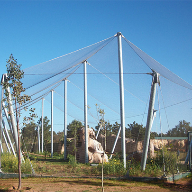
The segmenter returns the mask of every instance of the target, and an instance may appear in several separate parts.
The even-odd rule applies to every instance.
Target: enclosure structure
[[[46,110],[41,109],[42,118],[47,113],[51,120],[51,155],[53,155],[53,133],[56,127],[57,122],[62,122],[58,130],[64,131],[64,145],[66,148],[67,133],[67,124],[72,119],[76,119],[82,122],[85,128],[85,162],[88,162],[88,143],[87,130],[88,126],[93,128],[97,125],[99,121],[95,105],[98,104],[101,108],[105,109],[105,119],[112,123],[119,122],[121,131],[121,149],[124,166],[126,168],[126,126],[134,121],[146,126],[142,157],[141,166],[144,171],[146,163],[151,130],[161,133],[169,131],[172,128],[181,120],[190,121],[191,117],[192,86],[177,76],[137,47],[124,37],[120,32],[113,36],[104,40],[84,48],[37,65],[24,69],[23,85],[26,89],[26,94],[31,96],[31,100],[20,107],[24,112],[24,107],[31,106],[46,108]],[[7,119],[7,125],[9,124],[10,129],[15,138],[15,146],[17,146],[17,134],[15,130],[14,109],[10,102],[11,117],[7,116],[5,107],[2,119]],[[47,107],[43,101],[51,101],[51,113],[47,112]],[[154,117],[154,110],[159,115],[159,119]],[[41,149],[43,152],[43,132],[42,133],[42,145]],[[66,160],[66,149],[64,151],[64,157]],[[156,131],[155,129],[154,122],[156,123]],[[6,78],[4,74],[2,80]],[[41,128],[43,131],[43,123]],[[135,138],[137,142],[137,135]]]

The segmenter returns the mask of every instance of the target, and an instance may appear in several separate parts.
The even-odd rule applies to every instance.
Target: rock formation
[[[102,158],[105,158],[104,159],[104,162],[108,162],[108,157],[105,153],[104,156],[104,157],[103,156],[103,154],[99,153],[104,151],[102,146],[100,142],[98,142],[95,138],[95,133],[93,129],[89,128],[88,129],[88,153],[89,163],[102,163]],[[85,161],[85,130],[86,129],[82,128],[78,131],[79,137],[78,141],[77,154],[77,160],[82,163],[86,162]]]

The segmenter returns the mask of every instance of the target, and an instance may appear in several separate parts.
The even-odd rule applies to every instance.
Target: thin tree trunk
[[[104,120],[104,124],[105,134],[105,152],[106,150],[106,136],[107,138],[106,131],[106,127],[105,122]]]
[[[17,107],[16,99],[15,97],[15,101],[16,113],[16,119],[17,125],[18,139],[18,169],[19,179],[18,190],[22,189],[21,188],[21,157],[20,142],[20,137],[19,124],[19,120],[18,116]]]
[[[17,122],[18,137],[18,167],[19,177],[19,181],[18,190],[22,189],[21,188],[21,157],[20,142],[20,135],[19,126],[19,122]]]
[[[75,164],[76,162],[76,126],[75,129],[75,144],[74,142],[75,148]]]

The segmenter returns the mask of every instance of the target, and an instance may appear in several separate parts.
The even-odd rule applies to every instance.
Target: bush
[[[76,162],[75,156],[74,156],[70,154],[69,153],[67,157],[69,161],[69,164],[73,166],[74,167],[76,167],[77,163]]]
[[[1,166],[3,171],[6,172],[14,173],[18,173],[18,161],[17,157],[16,157],[13,155],[9,153],[2,153],[1,162]],[[26,161],[21,162],[21,169],[22,173],[32,173],[32,169],[31,167],[30,160],[28,159],[24,160]]]
[[[103,173],[107,175],[113,175],[117,176],[124,175],[126,173],[126,169],[125,169],[123,164],[120,160],[116,159],[113,159],[109,160],[109,162],[104,162],[103,167]],[[102,164],[99,164],[99,165],[93,168],[93,173],[97,174],[101,174],[102,168]]]
[[[164,146],[162,150],[160,150],[160,154],[155,158],[157,159],[154,159],[154,163],[159,166],[163,168],[163,167],[165,164],[165,171],[168,173],[174,174],[172,173],[176,172],[177,168],[178,160],[177,153],[173,151],[167,151],[169,150],[165,147]],[[164,160],[164,164],[163,163]]]

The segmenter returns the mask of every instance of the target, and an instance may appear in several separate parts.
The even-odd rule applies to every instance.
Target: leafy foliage
[[[18,161],[17,157],[16,157],[13,155],[9,153],[3,153],[2,156],[2,161],[1,159],[2,163],[1,161],[2,170],[5,172],[14,173],[18,173]],[[22,173],[32,173],[32,169],[31,166],[29,159],[24,160],[26,161],[22,161],[21,168]]]
[[[22,132],[23,140],[22,140],[27,148],[28,151],[31,151],[32,147],[36,140],[37,134],[37,125],[33,122],[31,122],[27,124],[22,128]],[[25,145],[21,146],[24,147],[24,146]]]
[[[144,140],[145,132],[145,127],[142,127],[144,126],[137,123],[134,121],[133,124],[128,124],[128,128],[126,130],[126,136],[135,140],[140,140],[138,141]]]
[[[83,127],[82,123],[81,122],[77,120],[74,120],[70,123],[69,124],[67,127],[68,132],[67,133],[69,138],[73,138],[75,133],[77,133],[78,130]]]
[[[160,150],[160,154],[156,157],[158,158],[154,159],[154,163],[160,165],[161,167],[165,166],[165,170],[167,173],[171,172],[169,173],[174,173],[176,171],[178,162],[177,152],[168,150],[166,147],[164,147]],[[164,165],[163,163],[164,161]]]
[[[78,135],[78,130],[82,128],[82,123],[80,121],[74,120],[67,126],[68,132],[68,137],[74,138],[73,139],[73,141],[71,143],[72,147],[72,151],[75,156],[75,162],[76,160],[76,156],[78,140],[79,133]]]
[[[44,143],[46,144],[50,143],[51,137],[51,125],[49,123],[50,121],[46,115],[43,119],[43,129]],[[40,128],[40,136],[42,136],[42,116],[38,121],[37,123],[39,124]]]
[[[172,129],[167,132],[166,136],[169,137],[186,137],[188,132],[188,131],[192,131],[192,127],[190,126],[190,122],[187,122],[184,120],[180,121],[179,120],[179,124],[175,126],[176,127]]]
[[[21,114],[20,111],[20,106],[27,101],[30,100],[30,96],[23,94],[25,92],[25,88],[24,88],[22,83],[21,81],[22,77],[23,79],[24,73],[21,69],[21,65],[19,65],[17,64],[17,60],[15,60],[12,54],[11,54],[7,62],[7,66],[6,64],[7,70],[7,74],[6,78],[3,83],[3,87],[5,91],[4,93],[5,95],[5,99],[2,100],[6,101],[5,107],[8,107],[10,104],[11,103],[15,105],[16,121],[17,125],[18,143],[18,150],[17,148],[18,154],[18,166],[19,178],[19,182],[18,189],[22,188],[21,187],[21,162],[20,143],[20,138],[19,133],[20,135],[19,126],[19,118]],[[9,111],[9,115],[11,115],[11,111]],[[9,92],[10,90],[10,94]],[[19,111],[18,109],[19,107]]]
[[[7,97],[3,100],[7,101],[7,105],[8,105],[10,98],[9,99],[9,94],[7,90],[7,88],[10,88],[12,93],[12,96],[15,101],[16,104],[16,102],[20,105],[21,105],[27,101],[30,100],[30,96],[21,93],[25,92],[25,88],[24,88],[22,83],[21,80],[24,76],[24,72],[21,69],[21,64],[19,65],[17,64],[17,60],[15,59],[14,58],[12,54],[11,54],[7,62],[7,66],[6,64],[7,70],[7,76],[4,82],[3,83],[3,87],[5,91],[5,96]]]

